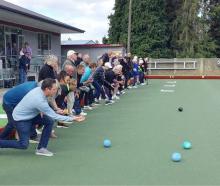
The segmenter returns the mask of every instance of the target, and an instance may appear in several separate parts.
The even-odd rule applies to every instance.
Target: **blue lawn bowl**
[[[104,147],[107,148],[111,147],[111,141],[109,139],[105,139],[103,143]]]
[[[182,157],[181,158],[181,154],[177,152],[174,152],[171,157],[172,161],[175,162],[180,162]]]
[[[192,144],[188,141],[184,141],[182,145],[183,148],[187,150],[191,149],[192,148]]]

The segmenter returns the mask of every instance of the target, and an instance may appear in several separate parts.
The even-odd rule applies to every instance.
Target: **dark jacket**
[[[24,55],[23,54],[19,60],[19,69],[24,69],[26,72],[29,67],[30,65],[30,60]]]
[[[93,75],[93,77],[94,81],[99,83],[99,84],[103,85],[105,76],[105,73],[103,67],[98,67],[95,71]]]
[[[124,75],[128,75],[130,70],[128,63],[127,62],[126,63],[124,59],[120,59],[119,61],[122,66],[122,72]]]
[[[50,65],[45,64],[41,69],[39,73],[38,81],[41,81],[47,78],[57,79],[56,78],[56,74],[53,69]]]
[[[57,104],[58,107],[62,109],[65,109],[66,107],[65,102],[64,101],[66,96],[68,95],[69,91],[67,85],[60,85],[61,90],[61,94],[57,96],[55,100]]]
[[[127,62],[129,69],[130,72],[134,71],[133,70],[133,63],[130,57],[125,57],[125,59]]]
[[[106,69],[105,76],[105,80],[109,83],[111,84],[114,83],[115,78],[116,80],[116,76],[115,73],[111,70],[113,69],[108,69],[107,71]]]

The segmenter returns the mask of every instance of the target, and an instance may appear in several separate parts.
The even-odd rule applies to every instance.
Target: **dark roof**
[[[4,0],[0,0],[0,9],[6,10],[11,12],[15,13],[35,19],[48,23],[69,29],[75,31],[82,33],[86,32],[85,31],[69,25],[58,21],[54,19],[48,17],[37,13],[21,7],[5,1]]]

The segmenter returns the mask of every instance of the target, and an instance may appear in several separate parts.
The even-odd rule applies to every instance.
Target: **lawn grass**
[[[7,120],[3,119],[0,119],[0,127],[4,126],[6,124]],[[0,114],[4,114],[5,113],[1,105],[0,106]]]

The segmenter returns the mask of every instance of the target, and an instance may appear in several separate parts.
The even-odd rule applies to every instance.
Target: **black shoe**
[[[57,127],[58,128],[69,128],[69,126],[63,123],[58,122]]]

